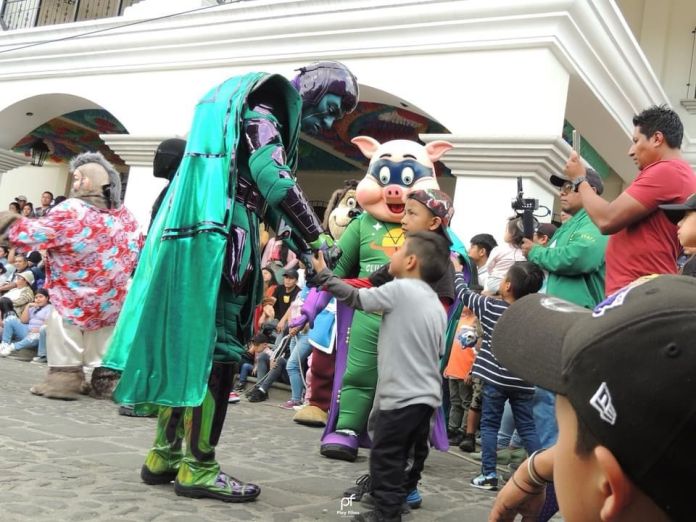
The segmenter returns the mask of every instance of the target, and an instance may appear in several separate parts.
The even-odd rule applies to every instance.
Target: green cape
[[[230,291],[221,292],[223,265],[228,234],[231,225],[237,176],[241,170],[248,170],[246,164],[237,166],[237,159],[247,157],[245,146],[241,141],[243,133],[242,123],[248,95],[261,89],[286,105],[287,115],[283,115],[283,135],[289,166],[295,166],[302,103],[298,93],[284,77],[262,73],[251,73],[230,79],[210,90],[197,105],[183,160],[151,228],[103,365],[122,372],[121,380],[114,393],[114,401],[127,404],[150,403],[173,406],[196,406],[202,403],[206,391],[216,340],[216,312],[218,300],[230,295]],[[254,275],[261,278],[258,269]],[[249,237],[250,242],[259,238]]]

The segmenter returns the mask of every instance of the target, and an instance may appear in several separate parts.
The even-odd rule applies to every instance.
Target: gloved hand
[[[333,239],[329,234],[325,233],[321,233],[317,239],[308,244],[313,251],[328,249],[326,248],[332,247],[335,243]]]

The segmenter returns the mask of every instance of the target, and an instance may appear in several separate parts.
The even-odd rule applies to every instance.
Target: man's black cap
[[[694,482],[693,459],[684,457],[692,454],[696,422],[696,329],[696,279],[691,277],[664,275],[644,277],[611,295],[592,311],[563,300],[540,294],[531,294],[513,303],[500,318],[493,333],[492,348],[494,355],[510,372],[527,381],[566,397],[581,420],[600,445],[609,449],[617,459],[626,475],[673,520],[692,520],[694,512],[691,489],[683,486]]]
[[[676,224],[683,218],[687,211],[696,211],[696,194],[692,194],[683,204],[669,204],[659,205],[659,208],[663,210],[668,218],[672,223]]]
[[[601,178],[597,172],[594,169],[588,168],[585,175],[586,180],[596,191],[599,196],[603,193],[603,183]],[[560,188],[565,184],[570,182],[570,180],[555,175],[551,175],[550,182],[555,186]]]

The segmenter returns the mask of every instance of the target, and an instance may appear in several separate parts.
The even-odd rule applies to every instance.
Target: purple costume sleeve
[[[293,328],[297,327],[300,328],[304,327],[307,323],[312,327],[316,317],[320,312],[326,308],[332,297],[331,293],[312,288],[306,298],[301,309],[301,315],[289,322],[289,326]]]

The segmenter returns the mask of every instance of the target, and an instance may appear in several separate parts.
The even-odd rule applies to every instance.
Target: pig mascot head
[[[358,136],[351,140],[370,161],[366,176],[360,182],[356,190],[357,201],[364,210],[379,220],[386,222],[399,223],[403,216],[407,197],[410,191],[420,189],[439,189],[433,165],[442,155],[454,146],[443,140],[434,141],[424,146],[416,142],[407,140],[393,140],[381,144],[369,136]]]

